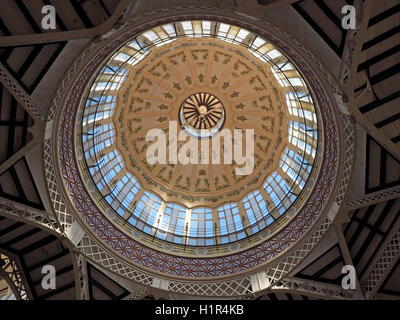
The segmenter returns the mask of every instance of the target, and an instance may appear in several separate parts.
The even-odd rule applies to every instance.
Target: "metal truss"
[[[347,209],[353,210],[364,207],[370,205],[387,201],[398,198],[400,197],[400,186],[397,186],[392,188],[377,192],[369,194],[362,198],[347,202],[342,206]]]
[[[4,198],[0,197],[0,214],[17,220],[22,220],[26,222],[30,222],[31,224],[40,228],[44,227],[53,231],[59,234],[58,224],[55,217],[49,216],[47,212],[35,209]]]
[[[149,291],[149,287],[142,287],[142,288],[130,294],[125,298],[122,300],[139,300],[145,296],[148,292]]]
[[[22,273],[20,272],[21,268],[16,257],[14,257],[10,254],[0,250],[0,259],[4,261],[4,266],[0,268],[0,274],[5,280],[11,289],[15,296],[17,300],[26,300],[30,299],[30,298],[23,280]]]
[[[345,197],[351,177],[355,155],[355,145],[354,126],[350,117],[344,113],[340,113],[340,116],[343,127],[343,138],[344,144],[343,148],[344,158],[343,156],[344,161],[343,172],[342,177],[339,184],[338,189],[335,200],[338,206],[342,206],[345,199]]]
[[[25,35],[3,36],[0,40],[0,46],[5,47],[14,46],[31,45],[61,41],[66,41],[87,38],[92,38],[99,37],[110,32],[117,27],[122,16],[125,14],[132,2],[131,0],[120,0],[120,2],[111,16],[104,22],[96,27],[78,30],[74,30],[46,33],[41,33]]]
[[[76,275],[78,278],[75,283],[78,283],[78,296],[79,300],[90,300],[89,289],[88,281],[87,264],[86,257],[78,252],[74,252],[74,256],[76,257],[77,265],[76,271]]]
[[[400,256],[400,221],[398,221],[393,230],[382,247],[374,262],[372,263],[361,284],[364,288],[367,299],[373,299],[388,274],[389,273]]]
[[[353,58],[354,51],[356,43],[356,37],[358,32],[357,28],[356,30],[349,29],[348,31],[342,58],[341,62],[341,66],[339,74],[339,79],[344,85],[348,85],[351,69]],[[355,7],[357,15],[356,16],[356,24],[359,25],[363,18],[365,9],[365,5],[362,0],[355,0],[353,6]]]
[[[288,277],[282,280],[271,288],[272,292],[277,292],[281,291],[305,295],[314,296],[318,298],[327,299],[351,300],[357,299],[357,293],[353,290],[346,290],[339,286],[314,281]]]
[[[363,116],[358,108],[359,102],[365,94],[373,92],[373,90],[368,76],[366,82],[366,86],[359,92],[357,94],[350,84],[355,83],[354,79],[357,75],[357,70],[358,66],[356,61],[362,61],[362,56],[364,53],[362,49],[363,43],[368,40],[370,30],[368,26],[372,13],[374,5],[374,1],[368,1],[356,0],[354,4],[356,8],[357,16],[357,22],[358,28],[350,33],[351,37],[348,41],[347,58],[341,72],[341,77],[349,78],[346,84],[349,88],[347,95],[348,104],[357,122],[363,127],[383,146],[397,158],[400,158],[400,151],[396,146],[386,135],[364,116]]]
[[[1,62],[0,64],[0,82],[4,85],[20,104],[34,119],[39,120],[44,120],[44,116],[33,100],[31,98],[7,70]]]

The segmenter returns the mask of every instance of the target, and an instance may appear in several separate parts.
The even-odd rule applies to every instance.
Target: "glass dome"
[[[158,239],[184,246],[212,246],[236,242],[271,227],[286,214],[303,192],[314,167],[318,145],[319,120],[311,94],[306,83],[294,65],[283,54],[264,39],[251,32],[236,26],[212,21],[182,21],[156,27],[141,34],[128,42],[112,55],[95,76],[83,102],[83,115],[81,119],[81,144],[86,164],[79,170],[89,172],[91,181],[96,187],[99,197],[96,201],[102,201],[120,217],[121,225],[128,224],[141,232]],[[133,168],[141,165],[135,155],[125,147],[131,143],[139,155],[145,151],[133,143],[142,142],[145,137],[138,134],[146,124],[135,119],[146,116],[146,99],[150,101],[157,94],[143,85],[157,82],[159,87],[164,85],[162,73],[152,66],[157,65],[162,69],[175,67],[172,59],[166,67],[157,58],[166,52],[174,53],[173,43],[183,46],[184,41],[192,43],[203,41],[200,45],[211,44],[215,47],[227,43],[226,51],[239,55],[251,54],[254,71],[264,74],[275,90],[271,89],[279,101],[283,100],[282,129],[273,133],[276,142],[283,151],[275,155],[278,161],[271,165],[262,162],[265,155],[261,151],[272,152],[267,145],[267,139],[256,139],[255,159],[267,168],[268,175],[250,176],[244,178],[247,183],[239,193],[232,191],[221,201],[203,195],[219,191],[220,181],[226,177],[229,185],[240,184],[242,180],[222,175],[208,181],[213,187],[207,192],[196,185],[205,169],[199,168],[198,180],[191,182],[191,188],[180,190],[182,197],[170,195],[169,182],[165,182],[163,193],[153,188],[155,181],[162,183],[161,172],[168,172],[168,167],[146,167],[147,176],[138,174]],[[273,126],[280,126],[269,115],[274,106],[270,96],[262,96],[264,88],[255,86],[253,77],[248,82],[255,87],[257,101],[261,101],[253,115],[261,129],[267,132]],[[246,109],[244,100],[235,105],[231,100],[223,104],[223,115],[206,125],[191,124],[189,134],[201,138],[200,129],[212,129],[210,136],[218,135],[226,119],[234,112]],[[168,95],[164,93],[165,97],[159,99],[158,110],[151,116],[161,124],[167,107]],[[178,92],[179,85],[187,98],[194,93],[184,86],[185,78],[175,70],[177,80],[181,76],[181,83],[176,84],[170,77],[165,79]],[[196,73],[196,68],[207,68],[208,57],[204,59],[205,67],[197,62],[205,57],[194,55],[190,57],[191,72]],[[236,117],[232,127],[237,127],[253,114],[251,110]],[[145,69],[152,73],[152,78],[142,78],[142,86],[131,86],[141,82],[134,77]],[[235,69],[238,74],[238,83],[230,86],[239,88],[239,81],[247,76],[246,70],[239,67]],[[186,123],[183,113],[173,113],[184,128]],[[181,168],[176,166],[171,174],[178,182]],[[197,116],[205,118],[209,111],[196,108]],[[130,88],[134,94],[125,96],[124,88]],[[205,73],[206,81],[213,81],[210,73]],[[118,131],[119,125],[126,126],[127,131]],[[216,92],[208,94],[220,99]],[[201,195],[203,203],[195,203]],[[221,93],[225,83],[220,79],[221,83]],[[121,108],[130,109],[124,114]],[[128,119],[127,114],[136,116]]]

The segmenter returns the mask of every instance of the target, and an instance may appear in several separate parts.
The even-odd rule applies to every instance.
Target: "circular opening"
[[[225,108],[219,99],[211,93],[198,92],[191,95],[183,101],[179,111],[179,121],[182,128],[190,135],[197,138],[209,138],[218,134],[221,130],[225,121]]]

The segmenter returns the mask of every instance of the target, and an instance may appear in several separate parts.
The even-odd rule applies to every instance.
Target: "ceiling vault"
[[[162,2],[142,0],[90,1],[69,0],[67,4],[52,0],[42,0],[45,5],[54,5],[57,9],[57,31],[45,32],[40,27],[40,12],[35,13],[28,0],[13,0],[10,10],[21,25],[15,25],[1,13],[0,20],[0,246],[1,258],[8,264],[0,269],[0,273],[18,299],[141,300],[176,299],[193,299],[206,291],[200,285],[198,291],[190,291],[189,286],[176,286],[152,276],[136,273],[116,260],[89,237],[85,230],[74,227],[73,220],[64,231],[56,214],[51,208],[43,166],[43,134],[49,139],[45,121],[51,97],[44,102],[39,99],[46,90],[49,97],[55,96],[57,86],[83,48],[109,38],[132,18],[155,11],[167,16],[183,5],[189,10],[202,10],[200,5],[192,5],[180,0]],[[400,117],[399,104],[400,4],[395,0],[387,0],[381,8],[374,0],[214,0],[203,7],[215,5],[227,11],[238,12],[245,19],[267,19],[268,15],[289,11],[301,20],[305,38],[319,40],[314,49],[322,63],[330,69],[343,93],[338,103],[361,131],[366,141],[360,151],[355,140],[358,166],[365,170],[359,178],[354,171],[349,179],[356,180],[360,191],[343,193],[344,200],[330,233],[329,245],[312,252],[298,272],[273,283],[268,289],[252,293],[251,285],[232,282],[232,291],[241,292],[242,297],[264,300],[353,299],[400,299],[400,176],[397,176],[400,163]],[[355,5],[357,12],[357,30],[342,30],[340,11],[342,4]],[[57,267],[57,289],[45,291],[41,286],[41,267],[49,264]],[[357,272],[357,289],[346,291],[341,286],[341,268],[345,265],[353,265]],[[293,28],[292,21],[282,21],[282,30]],[[329,57],[338,59],[334,67],[329,66]],[[328,54],[327,58],[318,53],[319,49]]]

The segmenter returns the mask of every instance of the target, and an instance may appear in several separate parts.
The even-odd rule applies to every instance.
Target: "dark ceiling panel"
[[[323,254],[319,256],[312,262],[305,267],[294,276],[302,279],[310,280],[332,284],[341,285],[342,274],[341,271],[343,266],[345,265],[340,248],[338,244],[337,244],[327,249]]]
[[[396,158],[369,135],[367,136],[366,161],[366,171],[365,192],[368,193],[376,192],[381,190],[400,185],[400,162]]]
[[[330,0],[302,0],[293,4],[292,6],[315,31],[339,57],[342,57],[344,49],[347,34],[347,30],[343,29],[340,17],[342,16],[340,9],[342,6],[336,4],[332,4]],[[336,2],[341,1],[343,5],[349,4],[353,4],[354,1],[334,0]]]
[[[28,128],[35,124],[33,120],[23,108],[19,105],[15,99],[0,82],[0,164],[4,163],[9,158],[29,142],[32,138],[31,134],[28,132]]]
[[[23,157],[0,176],[0,196],[41,210],[44,210],[44,206],[39,194],[37,187],[25,158]]]
[[[25,91],[29,94],[33,92],[43,78],[46,73],[59,55],[66,44],[66,42],[55,42],[43,45],[0,48],[0,60],[13,77],[14,77]]]
[[[21,267],[21,271],[24,276],[25,287],[29,290],[32,298],[40,300],[47,299],[76,299],[75,290],[74,272],[71,254],[57,237],[43,230],[24,223],[1,217],[0,222],[0,248],[16,256]],[[52,265],[56,270],[56,290],[47,290],[43,289],[41,284],[43,276],[41,268],[45,265]]]
[[[344,233],[351,256],[359,278],[362,278],[375,257],[387,238],[393,227],[400,218],[400,199],[394,199],[389,201],[373,205],[358,209],[349,213],[350,221],[344,227]]]
[[[373,6],[373,12],[368,24],[368,31],[366,38],[362,44],[362,51],[360,57],[361,61],[358,60],[357,73],[353,80],[355,84],[355,93],[359,94],[363,91],[358,100],[358,108],[365,118],[384,134],[391,141],[396,144],[400,144],[400,112],[398,106],[400,102],[400,24],[399,16],[400,10],[399,1],[382,1],[382,5],[377,6]],[[368,86],[372,90],[365,90]]]
[[[87,265],[89,281],[89,291],[90,299],[97,300],[121,300],[129,294],[129,291],[128,291],[113,280],[104,274],[99,270],[89,263]]]
[[[381,293],[389,295],[398,297],[400,300],[400,259],[399,257],[396,263],[391,271],[385,280],[382,284],[378,292]]]

